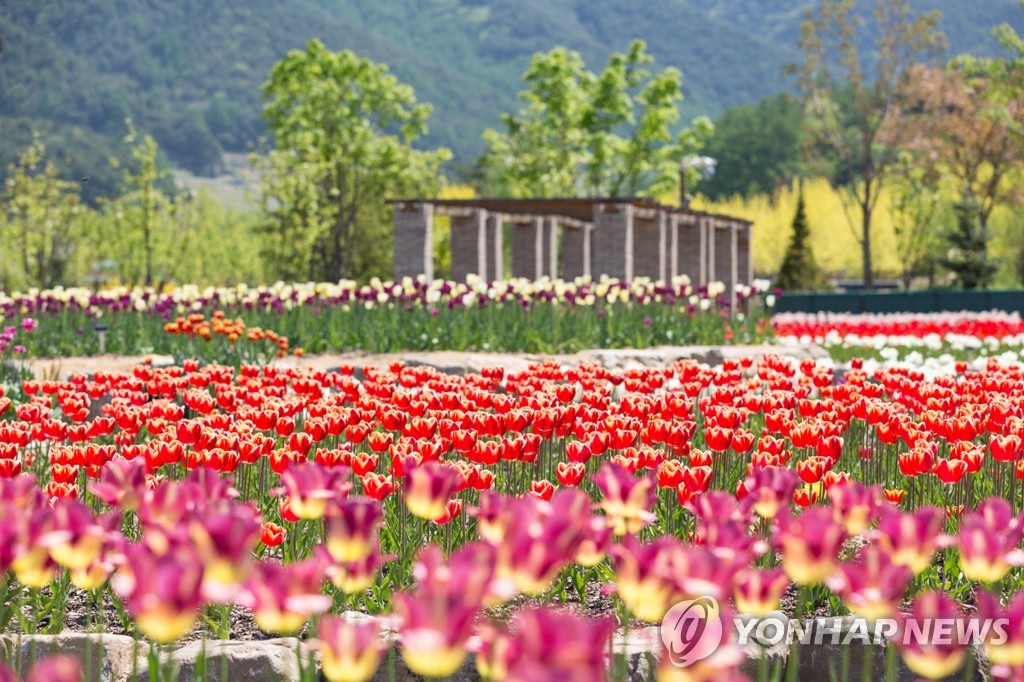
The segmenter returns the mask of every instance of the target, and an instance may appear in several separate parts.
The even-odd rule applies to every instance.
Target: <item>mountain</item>
[[[469,165],[481,150],[480,131],[497,123],[499,113],[516,108],[521,74],[531,54],[564,44],[581,52],[591,68],[599,69],[610,52],[624,50],[632,38],[644,38],[659,66],[678,66],[684,75],[684,115],[717,114],[727,107],[792,87],[793,80],[780,74],[784,65],[799,59],[795,44],[803,4],[766,0],[364,0],[9,0],[0,3],[0,34],[5,50],[0,56],[0,164],[7,165],[32,125],[59,139],[59,150],[85,175],[107,148],[116,149],[127,116],[156,137],[172,163],[200,174],[219,171],[223,151],[243,151],[261,135],[260,88],[273,62],[317,36],[331,49],[349,49],[387,65],[436,108],[425,144],[451,146],[459,163]],[[1024,31],[1024,13],[1018,0],[914,0],[916,9],[941,9],[951,53],[991,54],[998,48],[990,35],[993,26],[1007,21]]]

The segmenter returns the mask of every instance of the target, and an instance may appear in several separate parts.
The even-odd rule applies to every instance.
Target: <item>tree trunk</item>
[[[861,242],[862,252],[863,278],[863,285],[864,289],[869,291],[874,289],[874,280],[872,263],[871,244],[871,227],[872,213],[869,206],[865,205],[862,208],[862,238]]]

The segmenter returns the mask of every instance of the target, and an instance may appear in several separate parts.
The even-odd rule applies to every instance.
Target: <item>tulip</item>
[[[379,502],[387,498],[394,491],[393,481],[391,476],[371,472],[364,475],[361,480],[364,494],[368,497]]]
[[[289,466],[281,475],[282,487],[272,492],[278,494],[283,493],[287,495],[291,511],[298,519],[320,519],[326,514],[329,501],[343,498],[351,487],[351,483],[347,481],[347,470],[343,467],[327,468],[315,463],[305,462]]]
[[[25,678],[25,682],[81,682],[83,678],[83,667],[81,661],[74,656],[57,654],[45,657],[32,666]],[[0,682],[17,682],[17,675],[0,663]]]
[[[260,534],[260,539],[263,544],[268,547],[276,547],[282,544],[285,538],[286,532],[284,528],[271,522],[266,522],[261,525]]]
[[[746,480],[744,484],[747,494],[742,501],[744,510],[751,509],[761,517],[767,519],[773,519],[784,508],[788,508],[798,482],[797,475],[790,469],[774,467],[763,467],[755,470]]]
[[[1022,450],[1022,440],[1020,436],[1012,434],[1008,435],[991,434],[988,441],[989,449],[995,461],[1006,462],[1016,461],[1019,457]]]
[[[445,512],[441,517],[431,520],[435,524],[441,526],[448,524],[456,518],[462,513],[463,505],[463,501],[460,499],[450,499],[446,505]]]
[[[734,580],[734,598],[736,609],[741,613],[759,617],[763,617],[779,609],[781,597],[789,583],[785,573],[779,568],[767,570],[760,570],[748,568],[739,571]]]
[[[325,612],[330,606],[332,600],[321,592],[326,566],[322,556],[285,566],[265,561],[257,563],[239,598],[239,603],[253,611],[256,624],[264,631],[286,636],[294,635],[300,631],[310,616]]]
[[[840,564],[838,572],[827,581],[828,586],[843,599],[851,613],[871,621],[891,617],[895,612],[913,575],[910,568],[893,563],[891,556],[883,550],[873,547],[869,547],[861,551],[857,559],[853,562]]]
[[[877,532],[876,542],[880,548],[888,553],[895,565],[908,566],[915,575],[919,575],[930,566],[934,553],[942,541],[942,531],[944,516],[943,511],[935,507],[923,507],[914,512],[903,513],[893,510],[883,509]]]
[[[364,558],[355,561],[345,562],[339,562],[329,565],[326,570],[328,578],[336,588],[349,595],[356,595],[364,593],[373,583],[377,570],[382,562],[381,555],[378,548],[374,548],[372,552]]]
[[[575,487],[581,483],[586,473],[586,469],[584,464],[576,462],[559,462],[556,466],[556,477],[561,485],[567,487]]]
[[[839,485],[835,485],[829,489],[829,497],[834,514],[835,520],[843,525],[848,535],[853,536],[861,534],[870,526],[879,503],[878,497],[879,493],[877,488],[868,488],[859,482],[848,482]]]
[[[495,492],[487,490],[481,493],[478,507],[470,511],[477,519],[477,531],[481,539],[490,544],[497,545],[501,543],[505,535],[508,524],[511,519],[511,509],[512,499]]]
[[[896,613],[897,629],[892,641],[899,649],[904,662],[912,672],[926,679],[936,680],[952,676],[961,668],[966,657],[966,650],[952,637],[947,641],[941,641],[937,638],[915,636],[913,627],[920,628],[937,620],[953,620],[962,617],[955,602],[944,594],[933,591],[924,591],[916,597],[908,614]],[[915,621],[917,626],[909,625]]]
[[[621,543],[612,547],[611,554],[616,576],[616,590],[625,605],[636,618],[649,622],[659,622],[671,606],[680,598],[674,574],[682,561],[683,546],[676,538],[660,537],[647,544],[640,544],[631,536],[626,536]]]
[[[326,549],[334,560],[340,562],[354,562],[365,558],[371,554],[377,544],[376,534],[383,518],[383,512],[379,503],[367,498],[350,498],[334,504],[329,509],[326,519]]]
[[[573,560],[578,565],[589,568],[596,566],[602,562],[607,554],[611,545],[612,537],[612,529],[607,524],[604,518],[599,516],[589,517],[586,531]]]
[[[76,500],[60,500],[54,507],[51,530],[38,538],[38,542],[49,550],[50,555],[55,562],[68,569],[77,570],[85,569],[97,560],[103,548],[109,532],[94,521],[91,509]]]
[[[900,504],[906,493],[904,489],[893,488],[895,489],[883,489],[882,493],[887,502],[895,506]]]
[[[941,460],[934,465],[933,472],[943,483],[950,485],[958,483],[968,470],[968,462],[961,460]]]
[[[511,663],[519,657],[521,650],[520,640],[512,638],[506,629],[498,627],[491,623],[487,623],[480,628],[480,644],[476,652],[476,667],[479,675],[485,680],[501,681],[507,678]]]
[[[380,620],[370,617],[356,620],[344,617],[324,616],[318,623],[319,649],[322,659],[321,668],[323,676],[330,682],[366,682],[372,678],[378,667],[382,651]]]
[[[789,578],[797,584],[804,585],[823,583],[837,567],[837,554],[846,537],[844,529],[834,521],[831,510],[819,507],[807,510],[800,517],[795,517],[790,514],[780,515],[776,540],[782,556],[782,565]]]
[[[570,489],[563,489],[553,496],[550,502],[531,497],[520,498],[511,502],[509,523],[498,547],[498,573],[512,582],[519,591],[532,595],[539,595],[547,591],[558,574],[578,553],[585,539],[592,538],[589,521],[590,500],[584,493]]]
[[[550,481],[544,480],[535,480],[531,482],[529,494],[533,495],[543,500],[550,500],[555,490],[554,486]]]
[[[515,617],[513,626],[519,650],[509,667],[506,682],[590,682],[605,678],[605,659],[615,622],[609,618],[597,620],[589,619],[566,612],[536,608],[520,611]]]
[[[26,518],[17,526],[18,536],[13,548],[13,557],[10,564],[11,570],[18,581],[27,587],[41,589],[53,581],[56,576],[59,566],[53,558],[46,543],[41,540],[53,532],[53,517],[49,510],[41,509],[34,511],[28,509]]]
[[[975,511],[964,516],[960,523],[960,531],[957,537],[961,572],[969,580],[987,583],[995,583],[1001,580],[1013,565],[1024,563],[1024,553],[1018,547],[1024,534],[1024,524],[1021,517],[1013,517],[1009,504],[1001,498],[987,498]]]
[[[656,486],[654,480],[647,476],[635,478],[624,468],[614,463],[605,463],[592,479],[600,489],[602,497],[598,504],[603,509],[616,536],[622,536],[628,533],[637,533],[644,527],[655,520],[656,516],[649,511],[655,500],[656,494]]]
[[[144,494],[145,486],[146,467],[145,462],[142,458],[130,460],[117,456],[112,459],[103,467],[99,481],[91,484],[89,489],[92,494],[110,506],[127,511],[134,511],[138,506],[140,496]]]
[[[438,548],[432,545],[422,550],[414,569],[415,586],[411,591],[397,593],[394,597],[394,610],[400,619],[400,652],[408,668],[414,673],[422,676],[443,678],[453,675],[463,663],[467,654],[465,646],[473,628],[473,624],[493,579],[493,550],[489,550],[486,545],[468,545],[457,551],[445,566]]]
[[[188,525],[188,533],[204,564],[203,581],[203,593],[205,598],[213,603],[227,604],[233,599],[252,563],[252,553],[258,541],[261,527],[258,514],[251,505],[234,504],[226,511],[208,511],[199,519],[192,520]]]
[[[198,621],[198,610],[202,602],[203,564],[197,553],[187,545],[183,544],[159,556],[145,545],[130,546],[125,550],[123,562],[112,580],[112,588],[125,604],[140,632],[147,637],[161,644],[172,643],[189,632]]]
[[[436,462],[429,462],[410,468],[407,473],[406,494],[405,501],[410,513],[420,518],[431,520],[443,517],[446,513],[446,506],[451,495],[455,490],[459,481],[459,474],[450,467]]]
[[[988,592],[982,591],[977,596],[978,618],[990,622],[1001,621],[1006,636],[1004,640],[993,627],[987,632],[984,640],[985,652],[988,659],[994,666],[1005,666],[1011,668],[1024,668],[1024,592],[1019,592],[1013,596],[1005,608],[1001,607],[997,597]]]

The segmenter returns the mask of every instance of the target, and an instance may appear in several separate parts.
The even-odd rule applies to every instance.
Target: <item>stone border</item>
[[[817,345],[764,345],[662,346],[643,349],[591,349],[572,354],[556,354],[498,353],[446,351],[416,351],[376,354],[356,352],[290,357],[274,361],[273,365],[286,368],[311,368],[321,370],[333,370],[342,365],[386,367],[393,362],[402,361],[411,366],[429,366],[449,374],[460,375],[479,372],[483,367],[499,366],[510,372],[522,372],[534,363],[553,360],[563,365],[576,366],[585,363],[598,363],[610,369],[629,370],[650,367],[666,367],[676,361],[691,359],[713,367],[719,366],[726,360],[737,361],[745,357],[757,359],[769,353],[798,360],[824,360],[831,356]],[[26,360],[26,365],[40,379],[57,377],[64,379],[75,373],[110,372],[126,372],[150,358],[155,366],[170,366],[174,361],[168,356],[160,355],[140,356],[101,355],[63,358],[35,358]]]
[[[0,655],[9,662],[17,659],[19,672],[23,674],[32,661],[49,654],[69,655],[89,663],[88,682],[148,682],[147,660],[148,646],[143,642],[123,635],[80,634],[0,636]],[[173,650],[169,659],[179,666],[178,680],[191,682],[197,662],[205,649],[208,682],[297,682],[299,678],[297,650],[300,641],[292,638],[255,641],[218,641],[192,642]],[[842,644],[853,623],[852,617],[838,618],[803,620],[805,629],[821,636],[822,644],[801,646],[798,681],[817,682],[840,678],[840,671],[846,666],[849,680],[864,679],[863,666],[870,663],[872,679],[912,682],[918,679],[897,656],[895,678],[886,678],[886,647],[871,647],[862,643]],[[662,650],[659,627],[647,627],[627,633],[617,632],[612,649],[624,664],[625,681],[646,682],[655,679],[654,670]],[[747,659],[741,670],[756,681],[761,657],[766,656],[767,670],[782,669],[792,649],[784,643],[765,649],[752,643],[742,649]],[[373,681],[420,682],[421,678],[408,670],[393,646],[398,638],[394,632],[386,632],[384,637],[389,648]],[[455,682],[480,682],[471,653],[460,670],[451,679]],[[975,650],[978,679],[987,679],[983,657]],[[744,627],[756,629],[759,619],[740,615]],[[303,643],[304,656],[309,655],[319,674],[318,656]],[[794,621],[778,613],[770,616],[773,621],[783,620],[791,628]],[[354,620],[365,619],[367,615],[348,611],[344,616]],[[393,678],[389,678],[388,667],[394,664]],[[834,629],[832,621],[840,623],[837,636]],[[222,670],[226,671],[225,681],[220,678]]]

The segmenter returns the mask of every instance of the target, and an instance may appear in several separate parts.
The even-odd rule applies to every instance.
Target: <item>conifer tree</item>
[[[798,198],[797,210],[792,225],[792,233],[775,284],[785,290],[814,290],[822,287],[824,282],[815,260],[809,239],[810,235],[806,214],[806,207],[802,191]]]
[[[979,206],[976,201],[965,200],[957,203],[954,207],[957,219],[955,228],[944,235],[950,247],[942,265],[953,274],[957,285],[965,289],[985,288],[990,282],[997,269],[996,265],[990,260],[987,250],[989,235],[987,228],[982,225]]]

